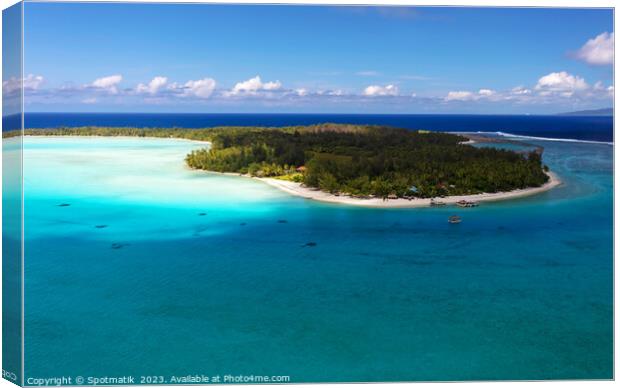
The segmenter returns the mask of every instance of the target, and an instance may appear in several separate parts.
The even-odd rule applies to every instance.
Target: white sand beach
[[[299,183],[271,178],[254,178],[293,195],[299,196],[309,199],[325,202],[358,206],[385,208],[406,208],[427,207],[431,207],[431,199],[427,198],[410,199],[392,199],[370,198],[366,199],[356,198],[344,195],[339,196],[308,187],[304,187]],[[547,172],[550,180],[542,186],[524,189],[515,190],[508,192],[484,193],[473,195],[452,196],[435,199],[449,205],[453,205],[462,200],[480,202],[507,200],[529,196],[541,193],[552,189],[558,186],[562,183],[558,176],[552,172]]]

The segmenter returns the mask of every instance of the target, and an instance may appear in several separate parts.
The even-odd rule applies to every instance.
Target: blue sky
[[[419,8],[292,6],[241,6],[237,5],[34,3],[25,4],[25,69],[26,107],[27,111],[186,112],[312,112],[407,113],[546,113],[611,106],[613,90],[613,11],[603,9]]]

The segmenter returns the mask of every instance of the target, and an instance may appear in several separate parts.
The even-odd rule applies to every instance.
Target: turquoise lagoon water
[[[27,377],[151,375],[289,375],[292,382],[519,379],[612,379],[612,267],[612,145],[536,141],[545,147],[545,160],[564,182],[564,186],[531,198],[486,204],[474,209],[369,209],[318,203],[287,195],[263,183],[245,178],[192,171],[184,167],[183,155],[202,144],[179,140],[114,138],[26,138],[24,142],[25,200],[25,373]],[[448,225],[447,216],[460,213],[464,223]]]

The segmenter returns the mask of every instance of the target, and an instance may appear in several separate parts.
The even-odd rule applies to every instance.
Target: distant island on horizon
[[[605,108],[563,112],[557,113],[552,112],[544,113],[530,113],[526,112],[516,113],[506,112],[502,113],[470,112],[413,112],[377,113],[355,112],[262,112],[203,112],[191,111],[173,112],[175,111],[165,112],[133,111],[124,112],[112,111],[94,111],[90,112],[86,111],[39,111],[23,112],[24,116],[33,115],[212,115],[216,116],[239,115],[251,116],[256,115],[310,116],[322,116],[326,115],[341,116],[547,116],[570,115],[602,115],[604,116],[613,115],[613,107]],[[2,114],[4,118],[15,117],[21,117],[23,113]]]
[[[611,108],[606,108],[587,110],[575,111],[559,113],[558,115],[569,116],[613,116],[614,112],[613,108],[609,107]]]
[[[165,128],[201,128],[227,126],[247,127],[251,126],[266,127],[281,127],[310,125],[318,123],[334,123],[364,125],[381,125],[412,130],[423,128],[428,130],[442,132],[462,132],[503,133],[523,136],[555,139],[559,138],[607,142],[613,142],[613,116],[588,116],[552,114],[546,115],[479,115],[431,114],[420,115],[372,114],[269,114],[230,114],[226,113],[214,114],[181,114],[163,113],[155,114],[85,113],[78,114],[66,113],[26,113],[23,125],[27,128],[51,128],[95,126],[100,127]],[[3,116],[3,132],[22,128],[21,116]]]

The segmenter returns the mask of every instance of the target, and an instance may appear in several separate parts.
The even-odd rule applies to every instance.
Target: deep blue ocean
[[[362,122],[442,130],[508,132],[525,136],[587,140],[577,141],[527,140],[544,147],[543,159],[564,183],[559,187],[528,198],[482,204],[476,208],[375,209],[320,203],[289,195],[253,179],[188,170],[182,162],[186,153],[205,144],[171,139],[25,137],[24,141],[25,259],[25,377],[140,375],[164,376],[209,375],[288,375],[293,382],[595,379],[613,378],[613,154],[611,118],[596,117],[518,116],[118,115],[28,115],[27,127],[71,125],[189,126],[228,125],[287,125],[321,122]],[[19,139],[4,139],[4,152],[19,158]],[[455,213],[463,218],[462,224],[449,225],[446,218]]]
[[[397,114],[391,115],[367,114],[192,114],[164,113],[160,114],[148,113],[142,114],[134,113],[25,113],[25,127],[29,128],[90,126],[174,127],[197,128],[219,126],[277,126],[304,125],[331,122],[336,123],[371,124],[386,125],[410,129],[423,129],[436,131],[485,132],[502,132],[525,136],[587,140],[609,142],[613,141],[613,120],[612,116],[510,115],[445,115]],[[8,116],[3,119],[4,130],[20,128],[19,116]]]

